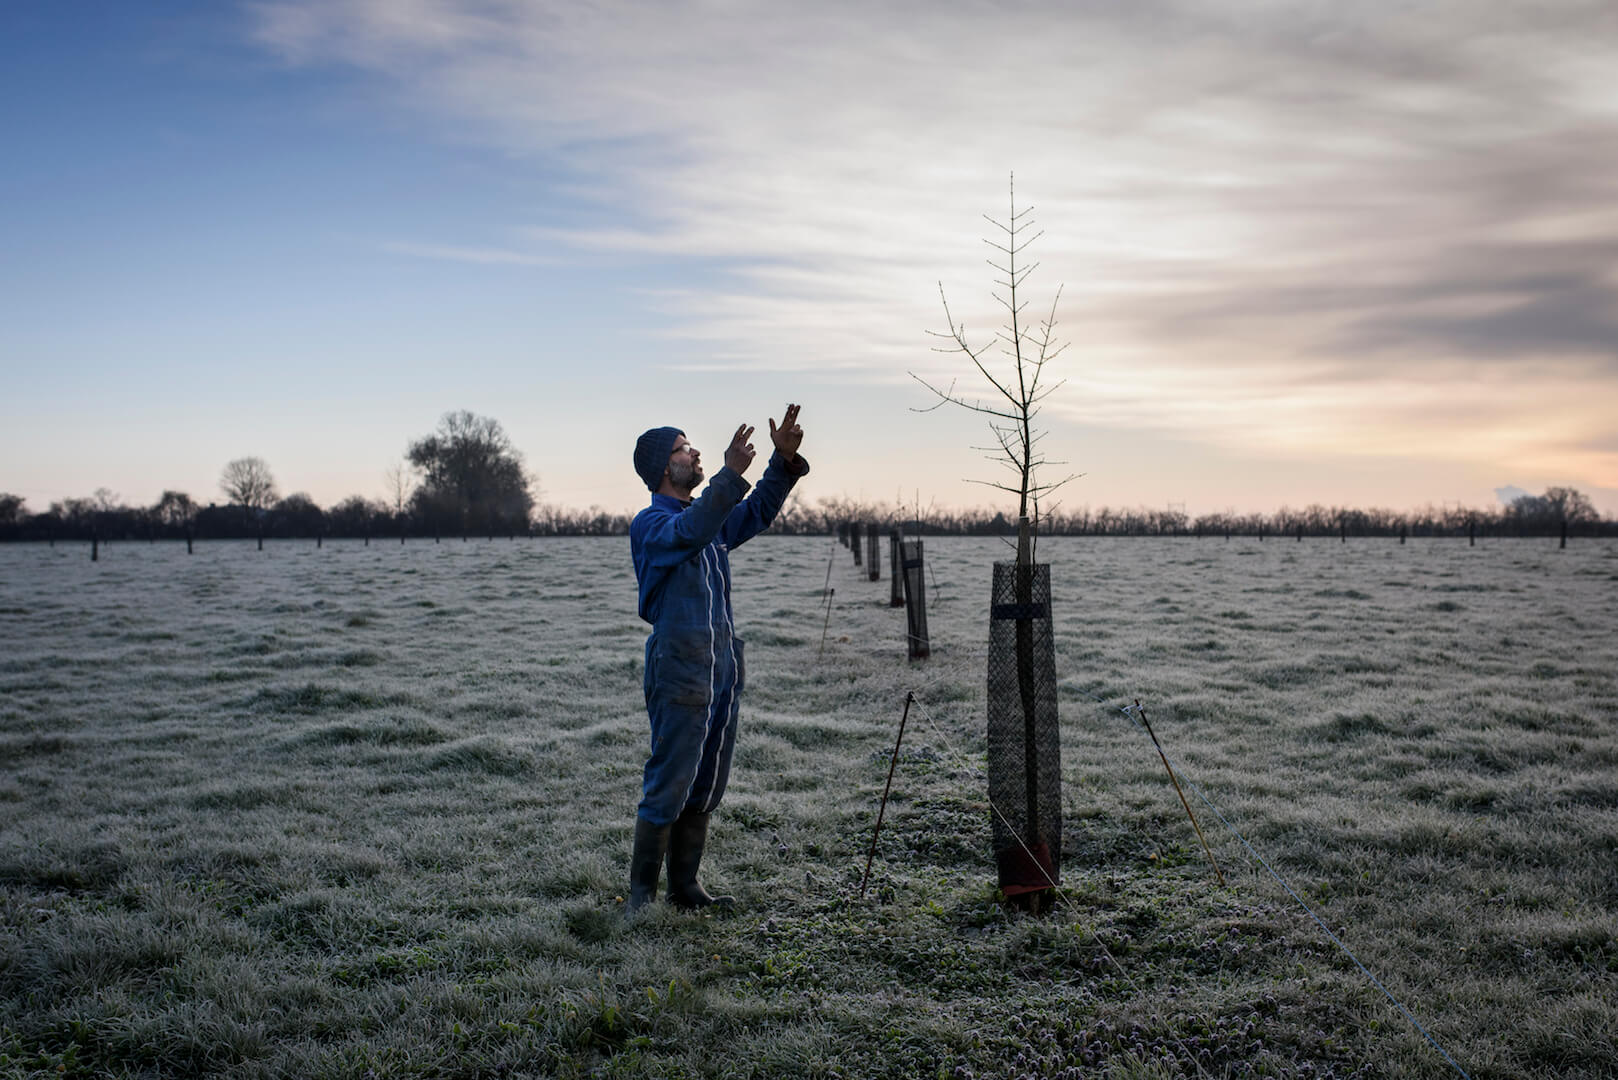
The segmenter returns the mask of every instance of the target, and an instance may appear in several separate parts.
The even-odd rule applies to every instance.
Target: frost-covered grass
[[[1618,1075],[1618,544],[1526,542],[1047,539],[1060,633],[1066,817],[1063,908],[1048,919],[1011,916],[994,901],[981,735],[989,562],[1004,555],[998,541],[930,539],[932,660],[904,661],[903,616],[831,540],[764,537],[735,554],[735,600],[750,679],[731,793],[715,819],[705,877],[741,900],[734,915],[619,917],[645,732],[634,586],[624,539],[312,545],[111,546],[94,565],[78,547],[0,546],[0,1073],[11,1075],[878,1077],[1446,1076],[1448,1065],[1192,796],[1230,883],[1217,886],[1151,746],[1116,708],[1138,695],[1180,766],[1475,1078]],[[918,692],[868,898],[857,898],[859,878],[906,690]],[[824,658],[819,660],[827,555],[837,591]]]

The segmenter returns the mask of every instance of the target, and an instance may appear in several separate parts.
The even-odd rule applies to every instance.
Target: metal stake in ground
[[[913,691],[908,691],[895,745],[874,831],[860,890],[860,898],[864,897],[890,790],[909,710],[915,696]]]
[[[817,654],[817,664],[823,657],[824,647],[829,626],[829,618],[831,611],[833,599],[835,595],[835,588],[829,588],[826,595],[826,612],[825,619],[823,623],[823,633],[819,650]]]
[[[1139,700],[1135,699],[1136,710],[1148,732],[1186,811],[1222,886],[1226,884],[1222,871],[1195,818],[1162,748],[1153,731]]]

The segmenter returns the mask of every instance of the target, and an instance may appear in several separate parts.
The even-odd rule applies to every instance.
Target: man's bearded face
[[[668,467],[668,475],[673,486],[682,490],[692,490],[705,478],[698,454],[685,452],[683,449],[671,456]]]

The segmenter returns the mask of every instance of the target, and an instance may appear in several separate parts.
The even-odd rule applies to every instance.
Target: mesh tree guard
[[[861,524],[857,522],[851,522],[849,527],[850,545],[852,552],[854,565],[859,567],[862,563],[861,540]]]
[[[904,607],[904,593],[901,549],[901,533],[898,527],[893,527],[890,532],[889,564],[890,568],[890,607]]]
[[[997,812],[993,814],[993,834],[1000,888],[1009,898],[1044,891],[1059,883],[1061,842],[1060,748],[1048,564],[1019,569],[1012,561],[994,565],[988,662],[987,739],[989,796]]]
[[[924,659],[931,655],[926,616],[923,542],[919,539],[902,541],[900,546],[902,558],[900,564],[904,586],[904,602],[906,607],[908,654],[910,660]]]
[[[879,581],[881,572],[880,543],[877,527],[872,523],[866,526],[865,533],[867,542],[866,563],[869,581]]]
[[[840,544],[845,547],[849,547],[849,524],[846,522],[839,522],[837,526],[837,536]]]

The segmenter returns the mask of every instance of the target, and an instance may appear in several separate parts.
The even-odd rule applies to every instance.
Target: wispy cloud
[[[942,328],[937,279],[969,326],[993,327],[979,213],[1002,213],[1010,168],[1046,229],[1036,289],[1065,281],[1073,392],[1051,402],[1078,423],[1159,427],[1190,439],[1338,454],[1411,454],[1514,463],[1618,486],[1618,211],[1618,10],[1606,2],[1317,6],[1267,3],[766,5],[287,0],[256,6],[258,40],[291,63],[352,65],[387,81],[400,101],[454,131],[566,169],[619,218],[605,227],[547,231],[577,250],[720,259],[729,270],[719,286],[648,295],[675,317],[685,365],[845,372],[845,378],[900,383],[908,370],[942,370],[922,331]],[[450,246],[396,245],[402,253],[520,264],[529,256]]]

